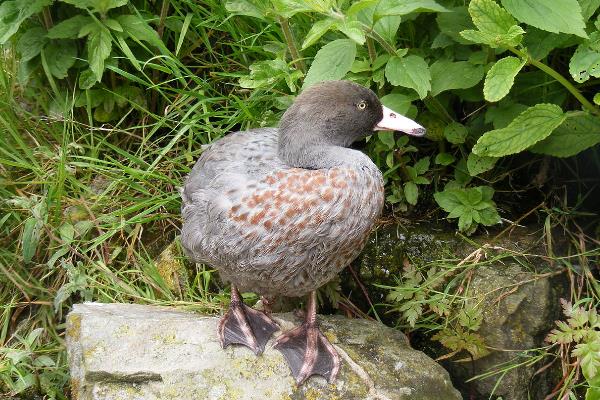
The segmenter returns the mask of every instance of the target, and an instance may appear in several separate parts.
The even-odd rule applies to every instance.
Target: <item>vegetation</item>
[[[225,2],[209,0],[5,0],[0,5],[0,276],[0,394],[67,398],[68,380],[64,350],[64,316],[74,301],[91,300],[175,305],[212,313],[222,309],[227,300],[211,270],[200,265],[179,285],[169,280],[172,274],[188,276],[177,269],[166,272],[157,268],[157,256],[178,235],[180,201],[177,189],[204,145],[233,130],[274,124],[299,90],[324,79],[350,79],[375,89],[385,105],[423,123],[429,131],[425,140],[387,133],[371,137],[363,146],[385,174],[388,215],[406,214],[418,220],[433,215],[450,220],[466,236],[504,222],[543,222],[548,261],[570,277],[573,290],[565,306],[565,318],[550,335],[542,357],[560,357],[565,371],[553,397],[599,399],[600,362],[597,309],[600,302],[597,265],[600,231],[593,189],[600,169],[600,0],[554,0],[551,8],[541,1],[445,0],[232,0]],[[487,352],[483,338],[476,336],[481,312],[456,294],[480,259],[409,266],[391,289],[388,308],[398,312],[400,328],[427,331],[455,354],[464,351],[476,358]],[[556,250],[558,229],[565,248]]]

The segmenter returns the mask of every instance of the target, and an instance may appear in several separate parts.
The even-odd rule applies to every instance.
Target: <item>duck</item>
[[[282,116],[279,127],[260,128],[231,133],[213,142],[203,151],[187,177],[182,189],[182,219],[181,242],[185,252],[192,261],[213,266],[225,282],[231,283],[231,299],[229,307],[218,323],[218,337],[223,348],[233,344],[246,346],[258,355],[263,352],[267,343],[279,327],[268,311],[259,311],[245,304],[240,293],[253,292],[261,295],[267,305],[277,296],[294,297],[308,296],[302,324],[279,335],[272,346],[282,353],[296,382],[300,385],[313,375],[319,375],[333,383],[340,368],[340,356],[318,327],[316,290],[331,280],[358,256],[383,209],[384,201],[384,185],[382,173],[369,157],[359,150],[351,149],[350,145],[380,130],[400,131],[412,136],[423,136],[427,131],[418,123],[384,106],[372,90],[353,82],[338,80],[315,84],[302,91]]]

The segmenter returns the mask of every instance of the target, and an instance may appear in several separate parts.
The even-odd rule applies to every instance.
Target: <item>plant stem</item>
[[[368,36],[376,41],[391,55],[396,55],[396,49],[391,45],[380,35],[377,32],[367,25],[363,23],[364,24],[361,24]]]
[[[558,72],[549,66],[530,57],[528,53],[522,51],[516,48],[509,46],[508,49],[515,54],[524,59],[529,63],[535,66],[552,77],[566,88],[583,106],[586,109],[593,114],[600,115],[600,109],[587,100],[578,89],[573,86],[567,79]]]
[[[306,66],[296,46],[294,37],[289,25],[288,21],[286,18],[279,16],[278,21],[281,27],[289,50],[295,67],[304,73],[306,72]]]
[[[374,45],[373,40],[371,37],[367,37],[366,40],[367,48],[371,64],[372,66],[376,58],[376,51]]]
[[[44,26],[46,29],[47,30],[53,27],[53,22],[49,7],[47,6],[43,8],[42,13],[44,24]]]

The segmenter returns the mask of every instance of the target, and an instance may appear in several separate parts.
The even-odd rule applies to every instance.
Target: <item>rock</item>
[[[552,389],[546,387],[554,381],[548,376],[555,372],[550,368],[536,375],[535,371],[543,365],[523,366],[511,369],[501,379],[501,374],[487,378],[466,382],[471,378],[499,368],[506,363],[518,363],[519,350],[533,349],[544,345],[543,339],[560,316],[560,298],[564,296],[565,276],[555,274],[543,259],[530,257],[526,266],[505,259],[486,265],[471,266],[472,274],[467,290],[460,294],[472,299],[467,303],[473,306],[484,306],[481,326],[477,332],[492,350],[490,354],[473,362],[458,362],[446,361],[442,363],[465,398],[492,398],[501,397],[505,399],[543,399]],[[353,265],[367,289],[373,303],[385,303],[385,297],[390,291],[380,286],[398,286],[397,279],[406,263],[422,267],[435,260],[462,260],[478,248],[473,243],[488,244],[494,235],[473,236],[469,242],[432,224],[424,224],[406,229],[393,225],[382,226],[371,236],[365,250]],[[544,255],[544,248],[539,243],[541,235],[538,228],[518,228],[509,236],[497,241],[493,245],[519,253],[538,254]],[[348,274],[342,278],[345,293],[352,293],[351,301],[364,309],[369,308],[359,287],[355,286],[352,276]],[[419,347],[432,346],[426,350],[431,357],[438,357],[451,351],[425,337],[420,340]],[[394,325],[399,314],[386,314],[380,310],[379,314],[387,324]],[[417,343],[420,333],[415,332],[412,337]],[[455,358],[468,358],[463,352]],[[489,254],[498,254],[495,249]]]
[[[344,361],[338,378],[334,384],[329,384],[320,377],[312,377],[303,387],[296,386],[281,354],[269,346],[262,356],[257,357],[247,348],[234,346],[221,350],[216,334],[217,318],[163,307],[121,304],[84,303],[75,306],[67,319],[66,339],[70,366],[72,395],[76,400],[187,399],[361,399],[407,399],[416,400],[461,399],[460,394],[452,386],[447,372],[424,354],[411,348],[402,333],[375,322],[334,316],[321,317],[321,326],[324,333],[337,347]],[[276,318],[285,331],[293,326],[291,314],[277,314]]]
[[[508,351],[497,350],[471,363],[443,363],[450,370],[455,382],[465,382],[473,376],[496,370],[500,367],[521,363],[525,359],[520,357],[519,350],[535,349],[541,346],[544,338],[553,326],[553,321],[559,317],[559,300],[563,285],[550,274],[541,277],[517,264],[481,266],[474,271],[469,294],[472,298],[469,303],[484,305],[482,323],[478,333],[484,338],[486,345],[494,349],[503,349]],[[541,365],[534,364],[508,369],[503,377],[499,375],[486,379],[475,380],[467,384],[461,384],[463,392],[469,392],[477,398],[500,397],[504,399],[544,399],[545,395],[552,392],[553,380],[547,376],[555,371],[548,369],[535,375]]]

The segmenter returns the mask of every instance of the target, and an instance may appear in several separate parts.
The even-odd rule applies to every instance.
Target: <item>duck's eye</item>
[[[367,105],[368,104],[364,101],[361,101],[356,105],[359,110],[363,110],[366,109]]]

